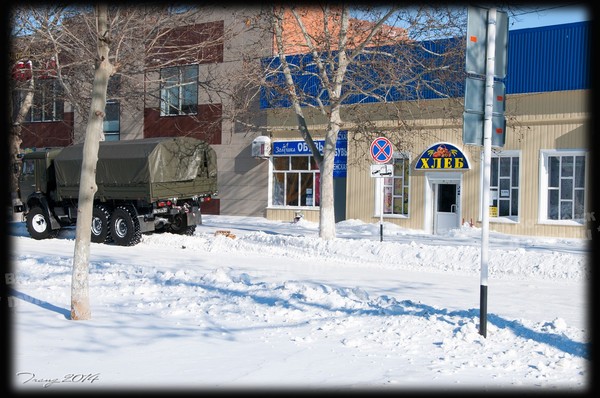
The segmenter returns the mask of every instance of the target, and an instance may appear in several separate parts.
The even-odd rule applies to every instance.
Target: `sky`
[[[12,393],[79,392],[329,392],[587,392],[592,388],[589,283],[589,240],[515,236],[490,231],[486,322],[481,322],[481,229],[466,225],[437,236],[383,222],[383,236],[378,222],[371,224],[351,219],[336,223],[336,238],[328,241],[319,239],[317,222],[274,221],[259,217],[206,215],[192,237],[166,233],[143,235],[140,244],[130,247],[91,243],[89,285],[92,319],[70,320],[70,291],[75,229],[62,230],[57,239],[31,240],[22,221],[8,225],[12,272],[7,280],[12,294],[8,299],[13,336],[5,385]]]
[[[524,8],[515,12],[515,15],[510,14],[509,26],[509,30],[512,30],[554,25],[592,20],[591,9],[587,3],[580,3],[576,6],[561,6],[561,3],[551,3],[547,5],[540,3],[535,10]]]

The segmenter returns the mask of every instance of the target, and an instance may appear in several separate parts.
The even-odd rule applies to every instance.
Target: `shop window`
[[[375,187],[375,213],[379,216],[383,206],[383,216],[399,216],[408,217],[409,213],[409,176],[410,164],[408,156],[401,154],[394,154],[393,163],[394,173],[393,177],[375,178],[376,182]]]
[[[493,154],[491,158],[490,187],[490,206],[497,208],[498,218],[503,218],[509,220],[518,221],[519,211],[519,199],[520,157],[518,151],[504,151],[498,154]]]
[[[198,65],[181,66],[165,68],[161,70],[161,116],[171,116],[197,114],[198,104]]]
[[[320,175],[318,166],[312,156],[274,156],[273,161],[271,206],[297,207],[318,207],[320,204]]]
[[[586,154],[582,151],[560,151],[542,151],[541,179],[540,221],[545,222],[564,224],[583,224],[585,216],[586,172]]]

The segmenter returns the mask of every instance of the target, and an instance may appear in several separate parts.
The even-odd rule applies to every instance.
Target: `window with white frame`
[[[498,217],[517,221],[519,213],[519,197],[520,159],[520,155],[518,151],[503,151],[500,153],[492,154],[491,160],[490,183],[490,206],[497,208]]]
[[[393,161],[393,169],[394,173],[393,177],[376,178],[375,191],[376,214],[380,215],[383,207],[383,215],[390,215],[407,217],[409,214],[409,178],[410,162],[407,154],[394,154]]]
[[[272,186],[271,205],[275,206],[296,207],[318,207],[320,204],[320,175],[317,163],[312,156],[273,156]]]
[[[165,68],[161,69],[161,116],[165,116],[197,114],[198,98],[198,65],[187,65]]]
[[[584,222],[585,214],[586,174],[586,153],[582,151],[552,150],[554,151],[542,151],[540,182],[541,191],[540,200],[540,220],[548,222],[576,223],[580,224]]]

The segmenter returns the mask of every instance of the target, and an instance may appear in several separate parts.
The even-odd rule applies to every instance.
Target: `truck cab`
[[[19,196],[22,203],[28,205],[29,200],[37,194],[42,194],[47,195],[56,189],[54,176],[53,178],[54,169],[53,160],[56,155],[60,152],[60,148],[47,148],[43,150],[24,154],[21,159],[22,163],[21,172],[19,178]],[[22,211],[27,209],[15,209],[15,211]]]

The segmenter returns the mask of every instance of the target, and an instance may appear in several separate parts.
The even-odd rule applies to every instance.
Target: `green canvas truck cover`
[[[215,151],[206,142],[190,137],[165,137],[120,141],[106,141],[100,142],[96,172],[96,180],[98,187],[97,195],[102,196],[108,195],[114,198],[120,196],[146,198],[152,195],[153,187],[160,186],[164,188],[170,184],[186,191],[183,182],[192,182],[199,179],[210,180],[210,184],[203,184],[203,189],[216,191],[217,166]],[[63,149],[54,159],[57,187],[62,197],[74,197],[78,194],[83,152],[83,144],[77,144]]]

